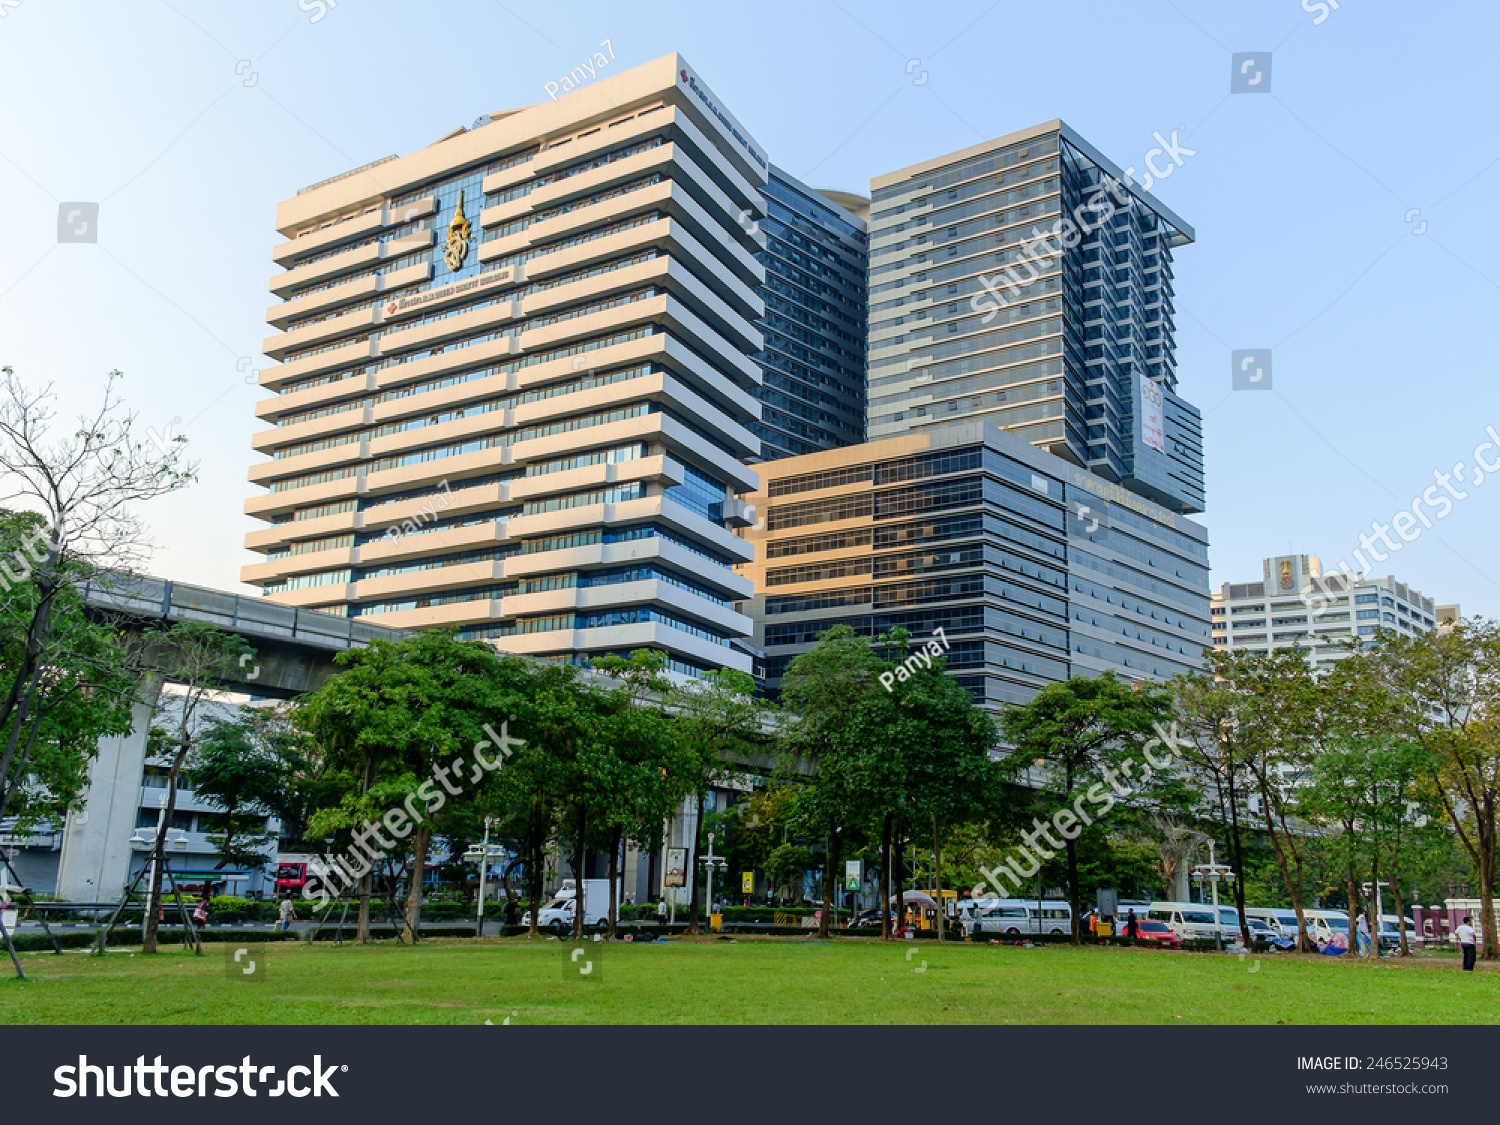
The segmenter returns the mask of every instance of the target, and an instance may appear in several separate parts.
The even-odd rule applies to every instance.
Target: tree
[[[164,817],[152,849],[149,900],[153,907],[147,911],[142,953],[156,953],[161,892],[165,863],[166,828],[172,821],[183,769],[193,750],[203,722],[202,708],[211,694],[236,676],[241,656],[252,651],[243,639],[200,622],[175,623],[169,630],[151,632],[142,639],[146,662],[163,679],[179,689],[167,709],[171,726],[162,729],[153,724],[148,737],[148,754],[169,760]]]
[[[664,822],[702,776],[701,763],[704,741],[691,746],[683,734],[692,729],[700,739],[708,728],[696,725],[715,712],[696,694],[684,713],[692,717],[686,724],[681,714],[675,723],[659,705],[673,693],[666,675],[666,656],[657,650],[638,650],[628,658],[612,655],[594,660],[595,667],[622,684],[613,695],[601,732],[609,753],[612,774],[611,799],[601,812],[608,829],[608,936],[616,937],[618,910],[618,866],[622,844],[629,841],[653,850],[659,844]],[[733,699],[720,714],[733,714]],[[713,728],[722,739],[725,727]]]
[[[220,855],[214,869],[263,866],[267,844],[274,843],[274,835],[264,827],[264,819],[281,813],[292,768],[287,758],[263,741],[260,726],[250,714],[233,718],[211,717],[199,739],[198,750],[191,767],[197,798],[221,810],[209,839]]]
[[[692,889],[688,933],[699,933],[701,904],[698,863],[703,832],[703,801],[710,789],[730,771],[734,763],[748,761],[762,752],[770,706],[756,696],[754,678],[734,669],[716,669],[677,688],[667,696],[667,704],[675,714],[677,727],[687,756],[682,760],[689,772],[686,788],[696,803],[692,847],[688,862]]]
[[[1496,872],[1496,822],[1500,809],[1500,624],[1486,619],[1467,619],[1446,633],[1433,631],[1414,638],[1392,638],[1384,645],[1393,683],[1403,691],[1407,720],[1434,763],[1432,778],[1443,809],[1476,870],[1481,902],[1480,916],[1485,960],[1500,960],[1500,935],[1497,930],[1493,901]]]
[[[804,813],[821,825],[824,839],[823,904],[819,935],[826,938],[834,907],[836,872],[835,863],[844,832],[880,805],[881,795],[870,787],[879,772],[871,766],[887,743],[894,715],[894,697],[880,687],[879,675],[889,667],[848,625],[837,625],[821,635],[815,648],[792,659],[782,680],[782,700],[791,714],[781,730],[782,753],[787,760],[803,760],[815,763],[815,773],[798,804]]]
[[[930,823],[934,885],[938,895],[937,928],[939,941],[944,940],[946,919],[942,908],[943,870],[942,832],[977,820],[989,805],[1000,778],[991,754],[998,740],[994,721],[974,703],[969,691],[946,673],[945,659],[938,657],[913,669],[907,679],[896,681],[890,692],[894,699],[896,719],[890,734],[903,762],[903,782],[912,816],[919,823]],[[895,630],[890,638],[899,660],[905,661],[909,648],[904,630]]]
[[[1043,687],[1029,703],[1007,709],[999,719],[1005,740],[1014,748],[1004,763],[1012,772],[1039,766],[1044,771],[1040,791],[1054,799],[1059,810],[1052,819],[1064,839],[1059,847],[1040,818],[1033,820],[1036,830],[1028,839],[1044,838],[1050,847],[1064,852],[1073,923],[1073,944],[1081,943],[1081,908],[1077,843],[1081,821],[1093,821],[1081,811],[1085,802],[1103,804],[1111,788],[1123,796],[1132,792],[1119,785],[1117,775],[1137,786],[1149,783],[1154,771],[1149,761],[1140,761],[1143,745],[1152,737],[1154,727],[1169,721],[1172,706],[1166,693],[1152,685],[1126,685],[1108,670],[1097,677],[1075,677]],[[1033,844],[1044,860],[1055,853]],[[1068,819],[1071,836],[1057,818]],[[1139,778],[1132,775],[1137,764],[1143,767]]]
[[[116,630],[87,616],[79,589],[68,583],[54,595],[44,659],[47,669],[29,693],[25,710],[16,709],[0,731],[0,740],[15,751],[4,753],[0,784],[0,818],[15,816],[19,825],[60,822],[86,788],[88,769],[101,736],[127,734],[132,728],[139,672]],[[0,682],[7,682],[26,660],[28,632],[42,593],[33,582],[0,583]],[[9,570],[8,562],[43,525],[37,514],[0,512],[0,569]]]
[[[144,532],[130,506],[186,487],[194,478],[196,466],[183,462],[184,439],[178,437],[163,450],[139,438],[134,414],[125,413],[115,387],[122,374],[110,372],[97,411],[80,419],[71,436],[55,439],[52,385],[35,392],[24,386],[9,367],[0,368],[0,473],[12,491],[1,502],[35,505],[39,520],[16,550],[2,568],[9,584],[33,586],[36,596],[8,603],[8,611],[25,610],[6,623],[19,631],[13,660],[7,663],[0,702],[0,729],[6,733],[0,756],[0,808],[24,778],[14,765],[31,728],[30,721],[55,667],[77,657],[65,645],[72,631],[59,631],[54,616],[65,591],[82,576],[95,576],[109,568],[126,569],[145,556]]]
[[[419,633],[395,642],[374,639],[368,647],[341,652],[335,659],[345,668],[302,702],[298,714],[300,724],[321,741],[334,758],[357,770],[362,782],[358,794],[350,794],[339,809],[324,809],[310,819],[309,830],[314,837],[362,823],[355,841],[373,839],[386,853],[410,836],[412,869],[408,886],[403,935],[414,944],[419,938],[420,908],[428,851],[435,832],[434,818],[451,803],[474,800],[483,773],[459,755],[491,741],[489,730],[527,712],[533,667],[523,658],[502,658],[486,643],[455,640],[452,629]],[[361,862],[358,880],[360,903],[358,941],[369,941],[369,900],[373,862]],[[384,841],[382,824],[397,840]]]

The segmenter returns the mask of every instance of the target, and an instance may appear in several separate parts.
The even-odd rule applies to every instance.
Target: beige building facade
[[[725,666],[749,669],[750,620],[733,607],[751,588],[732,568],[751,554],[733,529],[754,519],[737,494],[754,490],[761,347],[764,189],[770,169],[759,147],[680,55],[671,55],[526,109],[488,115],[410,155],[388,158],[303,190],[278,206],[271,327],[263,350],[278,363],[259,376],[271,396],[260,403],[247,513],[265,522],[245,543],[262,558],[241,575],[275,601],[400,627],[459,626],[461,636],[491,641],[502,650],[571,661],[644,647],[663,649],[681,675]]]

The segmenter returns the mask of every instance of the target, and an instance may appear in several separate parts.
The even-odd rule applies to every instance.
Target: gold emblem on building
[[[463,208],[463,193],[462,188],[459,193],[454,215],[449,224],[443,254],[444,260],[450,271],[457,271],[463,264],[470,247],[471,229]]]
[[[1284,559],[1280,562],[1279,571],[1279,585],[1281,589],[1288,590],[1292,589],[1294,582],[1293,572],[1290,560]]]

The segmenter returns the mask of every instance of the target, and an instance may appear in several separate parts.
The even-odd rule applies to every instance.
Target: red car
[[[1137,921],[1137,937],[1139,941],[1166,948],[1181,949],[1181,940],[1164,922],[1145,919]],[[1125,932],[1122,924],[1121,933]]]

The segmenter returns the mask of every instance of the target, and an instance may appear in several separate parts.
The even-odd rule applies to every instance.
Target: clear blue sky
[[[1495,116],[1500,7],[1475,1],[1426,6],[1387,0],[1347,0],[1317,25],[1298,0],[906,3],[809,0],[741,5],[339,0],[314,24],[318,1],[0,0],[0,199],[0,359],[32,382],[55,381],[69,413],[91,400],[106,370],[118,366],[145,424],[186,434],[203,468],[195,488],[145,509],[159,545],[154,572],[235,589],[243,550],[255,389],[239,366],[260,366],[275,204],[302,186],[385,154],[410,152],[484,112],[529,104],[609,38],[621,70],[678,49],[782,167],[814,185],[867,191],[869,177],[1060,115],[1117,163],[1139,166],[1156,130],[1197,151],[1153,191],[1197,230],[1199,240],[1176,257],[1180,391],[1205,411],[1214,583],[1257,577],[1261,557],[1290,550],[1350,559],[1360,531],[1391,516],[1500,426],[1493,355],[1477,333],[1500,296],[1500,246],[1487,202],[1500,187],[1500,125]],[[1471,612],[1500,614],[1500,479],[1482,485],[1381,568]],[[1273,348],[1273,390],[1230,393],[1231,348]],[[1271,93],[1229,95],[1232,52],[1272,51]],[[100,202],[98,244],[57,244],[59,202]]]

